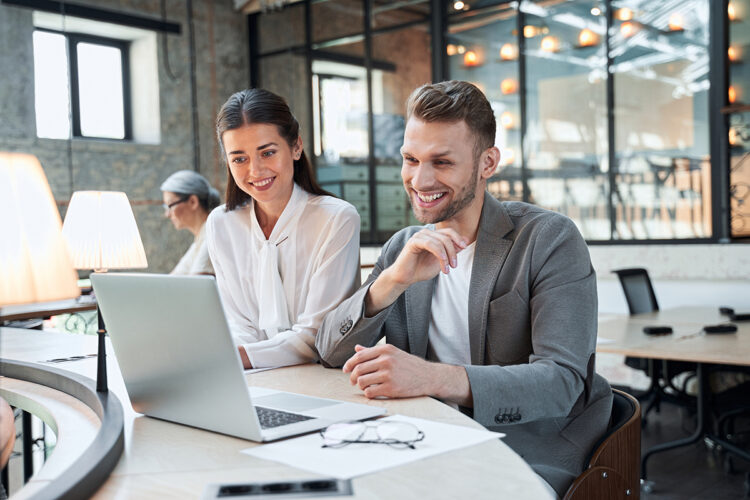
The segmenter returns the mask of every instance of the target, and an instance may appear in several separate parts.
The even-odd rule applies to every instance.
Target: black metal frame
[[[728,117],[720,112],[727,104],[728,66],[726,49],[728,41],[727,0],[719,0],[722,8],[712,8],[709,23],[710,82],[708,114],[710,133],[712,236],[705,238],[667,239],[617,239],[615,204],[617,161],[615,146],[614,87],[615,75],[610,71],[614,64],[610,49],[611,37],[605,35],[607,80],[606,91],[608,136],[608,214],[610,221],[610,238],[605,240],[589,240],[590,245],[699,244],[726,242],[742,242],[743,238],[732,238],[730,230],[729,179]],[[286,8],[305,8],[306,39],[304,44],[262,53],[258,52],[257,19],[261,14],[249,15],[251,84],[258,84],[259,59],[285,53],[307,54],[309,66],[312,59],[329,56],[345,62],[365,66],[368,76],[368,141],[370,145],[369,164],[370,170],[371,228],[367,240],[363,239],[362,244],[380,244],[376,223],[374,176],[372,108],[370,83],[372,69],[377,67],[378,61],[373,61],[371,43],[375,35],[420,24],[430,23],[433,81],[441,81],[450,78],[446,49],[448,25],[450,21],[512,3],[508,0],[501,0],[483,5],[479,10],[464,12],[449,12],[450,0],[429,0],[431,10],[428,18],[379,29],[371,29],[371,16],[373,0],[364,0],[364,24],[363,31],[327,40],[313,42],[310,35],[312,26],[311,5],[328,0],[305,0]],[[516,7],[519,81],[520,131],[521,150],[519,160],[524,201],[530,201],[531,193],[528,184],[529,174],[525,144],[527,128],[525,39],[523,33],[525,17],[520,1]],[[317,49],[355,40],[363,40],[365,45],[365,60],[318,50]],[[613,25],[613,0],[604,0],[607,34]]]
[[[728,0],[716,0],[720,7],[710,10],[709,27],[710,38],[709,47],[709,77],[711,84],[709,91],[709,122],[710,138],[712,199],[716,200],[712,207],[712,224],[714,239],[723,242],[731,241],[731,216],[729,186],[730,182],[730,166],[728,136],[729,128],[729,116],[720,112],[728,103],[729,62],[727,49],[729,42],[728,15]]]
[[[373,63],[372,52],[372,31],[371,26],[372,0],[365,0],[363,3],[364,11],[363,13],[364,33],[366,81],[367,85],[367,103],[368,143],[368,180],[370,228],[369,234],[369,238],[372,242],[377,240],[377,191],[374,187],[376,184],[376,169],[374,151],[374,122],[373,103],[372,80]]]
[[[192,0],[187,0],[186,3],[188,17],[189,63],[191,112],[193,148],[193,170],[200,173],[200,166],[201,162],[200,153],[200,141],[199,122],[196,67],[197,69],[195,30]]]
[[[525,38],[523,34],[525,23],[525,14],[519,9],[517,9],[516,22],[516,31],[522,35],[518,37],[517,43],[518,49],[519,92],[520,144],[520,167],[522,187],[522,199],[527,202],[530,200],[531,194],[528,182],[529,177],[528,172],[526,149],[526,137],[528,128],[527,111],[527,101],[525,97],[527,90],[526,58],[521,56],[525,51]]]
[[[613,240],[616,230],[616,214],[613,197],[614,190],[613,189],[616,183],[616,170],[614,167],[617,163],[615,148],[613,146],[616,140],[614,113],[615,102],[614,89],[614,75],[609,71],[613,64],[613,59],[611,53],[611,36],[605,36],[606,64],[607,71],[606,92],[608,137],[608,162],[610,166],[608,170],[608,179],[609,183],[608,196],[608,213],[610,220],[610,240]],[[612,33],[613,21],[613,10],[611,7],[611,1],[607,0],[606,13],[606,34]]]
[[[0,375],[39,384],[65,393],[79,400],[94,411],[101,421],[101,425],[94,439],[81,455],[65,471],[34,494],[34,498],[43,499],[77,499],[91,497],[107,479],[119,460],[124,450],[124,415],[122,406],[118,398],[111,392],[96,392],[94,381],[82,376],[68,371],[36,364],[0,358]]]

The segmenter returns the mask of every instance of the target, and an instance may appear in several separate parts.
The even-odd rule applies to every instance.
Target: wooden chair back
[[[566,493],[563,500],[592,500],[613,499],[631,500],[640,498],[641,418],[640,406],[636,398],[622,391],[613,389],[613,405],[611,423],[608,433],[595,448],[589,460],[587,469],[575,480]]]

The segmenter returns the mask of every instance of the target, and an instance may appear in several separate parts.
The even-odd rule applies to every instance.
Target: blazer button
[[[339,331],[341,335],[348,333],[351,329],[353,325],[353,321],[349,318],[348,320],[342,323]]]
[[[500,424],[504,423],[503,418],[501,414],[497,414],[494,418],[494,420],[496,424]]]

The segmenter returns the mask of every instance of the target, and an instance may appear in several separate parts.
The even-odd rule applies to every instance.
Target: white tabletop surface
[[[596,348],[598,352],[614,353],[647,358],[750,366],[750,322],[736,322],[738,329],[737,333],[723,334],[707,334],[702,331],[703,326],[729,322],[728,318],[720,314],[718,307],[706,306],[702,307],[683,307],[636,315],[603,315],[599,321],[598,334],[600,341]],[[644,334],[643,326],[672,326],[673,334],[656,336]]]
[[[108,357],[109,387],[122,401],[125,417],[125,452],[113,472],[93,498],[198,498],[208,483],[243,482],[312,478],[311,473],[239,453],[244,449],[257,444],[240,439],[138,415],[132,410],[115,359],[110,349]],[[487,498],[541,499],[550,497],[534,472],[518,455],[499,439],[354,479],[353,484],[355,498]],[[391,414],[400,414],[460,425],[479,427],[478,423],[439,401],[427,397],[393,400],[367,400],[340,370],[326,369],[319,365],[302,365],[246,375],[249,384],[318,396],[382,406]],[[96,337],[0,327],[0,357],[30,362],[91,353],[96,351]],[[96,359],[88,359],[50,365],[94,378]],[[42,486],[50,479],[48,471],[40,472],[22,492],[27,494]],[[2,385],[12,391],[13,386],[7,381]]]

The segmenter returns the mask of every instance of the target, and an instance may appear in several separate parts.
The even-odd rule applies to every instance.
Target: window
[[[249,18],[259,37],[251,45],[251,80],[283,95],[300,116],[321,185],[355,204],[362,218],[362,244],[383,243],[394,230],[413,222],[399,184],[397,151],[403,132],[403,100],[419,84],[456,78],[474,83],[485,93],[495,112],[498,128],[495,142],[502,154],[500,166],[488,183],[488,191],[501,200],[522,200],[563,213],[573,220],[590,243],[704,243],[750,238],[750,119],[748,75],[750,0],[730,0],[724,13],[708,0],[653,2],[646,0],[521,0],[472,0],[442,3],[442,10],[426,0],[391,2],[383,0],[306,0],[273,12],[254,14]],[[285,20],[294,28],[289,34],[273,28]]]
[[[415,87],[431,80],[429,13],[429,2],[425,0],[404,2],[347,0],[307,1],[272,12],[251,15],[251,33],[259,35],[256,43],[251,45],[251,67],[258,69],[254,75],[251,69],[251,83],[284,96],[300,122],[306,149],[315,167],[318,182],[326,190],[350,202],[358,210],[361,220],[361,243],[380,244],[402,227],[415,223],[400,175],[406,98]],[[277,30],[280,23],[290,26],[290,30]],[[306,80],[310,85],[299,84]]]
[[[750,0],[733,0],[728,3],[729,43],[727,54],[729,65],[728,107],[729,123],[730,127],[728,136],[730,164],[729,192],[730,196],[730,229],[732,237],[750,237],[750,110],[748,94],[750,89]]]
[[[566,214],[574,221],[588,241],[704,240],[713,236],[711,195],[712,178],[709,124],[709,1],[687,0],[668,6],[641,0],[572,0],[565,2],[525,1],[517,3],[497,3],[449,14],[447,45],[450,77],[474,82],[484,91],[496,111],[498,124],[497,144],[504,153],[500,168],[488,184],[489,191],[502,200],[520,199]],[[610,22],[606,10],[612,10]]]
[[[67,140],[70,136],[79,137],[115,139],[131,139],[128,81],[128,42],[95,36],[36,29],[33,35],[35,81],[35,102],[37,129],[37,137]]]

